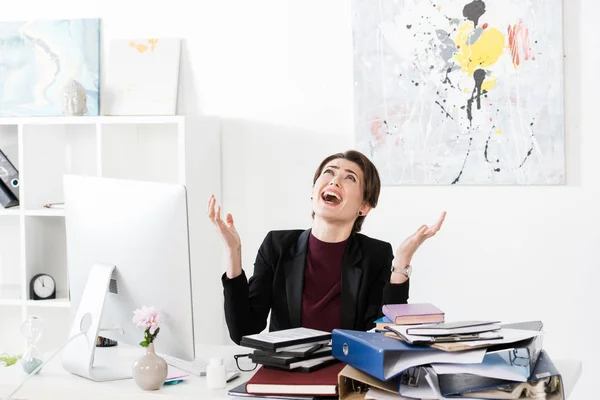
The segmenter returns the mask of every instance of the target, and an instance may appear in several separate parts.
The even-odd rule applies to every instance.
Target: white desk
[[[70,374],[63,369],[61,364],[62,354],[58,355],[44,367],[39,374],[31,378],[20,390],[15,397],[19,399],[82,399],[86,400],[105,399],[140,399],[144,398],[171,399],[228,399],[227,390],[244,382],[252,376],[254,372],[242,372],[241,376],[228,383],[225,389],[208,389],[206,385],[206,378],[189,375],[184,382],[174,385],[167,385],[156,391],[144,391],[138,388],[132,379],[109,382],[95,382]],[[235,346],[203,346],[197,349],[197,357],[208,359],[212,356],[222,357],[227,366],[235,368],[234,354],[243,354],[251,352],[248,348]],[[0,399],[12,392],[25,376],[22,368],[19,364],[6,368],[0,368]],[[140,347],[132,348],[120,346],[112,348],[98,349],[98,359],[102,360],[106,356],[114,356],[115,352],[122,359],[132,362],[143,355],[144,350]],[[174,367],[169,366],[169,375],[177,371]]]
[[[150,398],[161,399],[192,399],[196,400],[227,399],[227,391],[231,388],[243,383],[252,376],[254,372],[244,372],[237,378],[228,383],[225,389],[215,390],[206,388],[206,378],[189,375],[183,383],[170,386],[164,386],[158,391],[144,391],[138,388],[132,379],[119,381],[97,383],[68,373],[62,367],[60,353],[37,375],[31,378],[17,394],[16,399],[62,399],[82,399],[86,400],[107,399],[146,399]],[[212,356],[222,357],[227,366],[235,368],[233,354],[245,354],[252,351],[247,348],[236,346],[202,346],[197,349],[197,356],[208,360]],[[567,397],[571,393],[581,374],[582,362],[567,360],[556,360],[555,363],[563,378]],[[8,368],[0,368],[0,398],[9,394],[21,381],[26,376],[19,364]],[[115,348],[99,349],[98,359],[114,356],[115,351],[120,358],[132,362],[143,355],[143,349],[139,347],[131,348],[120,346]],[[169,367],[171,373],[178,372],[173,367]]]

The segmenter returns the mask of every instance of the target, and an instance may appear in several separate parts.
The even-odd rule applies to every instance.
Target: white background
[[[179,37],[183,39],[179,105],[179,113],[195,117],[214,114],[223,118],[222,166],[223,174],[222,188],[225,210],[233,213],[243,240],[244,264],[248,273],[261,240],[269,229],[305,228],[310,225],[310,189],[313,170],[325,155],[352,147],[353,123],[351,13],[349,0],[230,0],[149,2],[145,1],[23,0],[2,8],[2,20],[46,18],[102,17],[103,56],[108,39],[127,37]],[[598,280],[600,173],[597,154],[600,143],[597,108],[600,23],[600,3],[593,0],[569,0],[565,10],[565,57],[567,185],[554,187],[384,187],[379,206],[366,220],[363,233],[397,244],[422,223],[433,223],[443,209],[448,211],[447,221],[439,235],[427,242],[415,257],[410,302],[430,301],[446,311],[448,319],[477,318],[498,318],[505,322],[540,318],[546,325],[545,347],[553,358],[575,358],[583,360],[584,372],[572,399],[595,399],[599,352],[597,348],[599,291]],[[227,336],[221,313],[222,289],[218,277],[222,268],[217,262],[207,262],[205,269],[195,271],[195,279],[214,279],[214,286],[195,296],[213,304],[202,317],[206,330],[198,333],[201,340],[224,341]],[[217,259],[218,239],[206,234],[207,261]],[[219,188],[206,187],[207,195]]]

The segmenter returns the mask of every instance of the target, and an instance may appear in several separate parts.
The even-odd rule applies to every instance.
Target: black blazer
[[[305,231],[299,230],[273,231],[268,233],[258,252],[254,266],[254,273],[248,282],[244,272],[238,277],[229,279],[223,274],[224,300],[225,316],[231,339],[238,344],[243,336],[262,332],[266,326],[268,315],[271,311],[270,331],[301,327],[302,296],[304,283],[304,274],[310,229]],[[389,283],[393,256],[392,248],[389,243],[370,238],[362,234],[352,233],[349,239],[343,259],[341,279],[341,328],[366,331],[374,327],[374,321],[382,316],[382,304],[408,303],[409,283],[394,285]]]

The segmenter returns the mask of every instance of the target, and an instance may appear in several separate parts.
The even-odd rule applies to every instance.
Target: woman
[[[381,184],[376,168],[367,157],[355,150],[328,156],[320,165],[314,174],[312,195],[313,221],[311,230],[272,231],[268,233],[257,254],[253,276],[248,280],[241,266],[241,242],[230,213],[223,222],[214,196],[209,197],[208,216],[216,226],[224,242],[228,261],[222,281],[224,287],[225,315],[231,339],[238,344],[243,336],[262,332],[265,328],[269,312],[271,312],[270,330],[274,331],[302,326],[327,331],[337,328],[359,330],[371,330],[376,319],[382,316],[382,304],[407,303],[409,290],[410,262],[416,250],[427,239],[435,235],[444,221],[445,212],[432,227],[423,225],[399,246],[394,257],[390,244],[358,233],[367,215],[377,205]]]

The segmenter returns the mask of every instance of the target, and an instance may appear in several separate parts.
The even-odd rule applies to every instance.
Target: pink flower
[[[140,309],[136,309],[133,313],[134,313],[133,322],[139,328],[151,329],[151,335],[155,332],[158,327],[158,324],[163,322],[162,321],[154,307],[148,307],[144,306]]]

